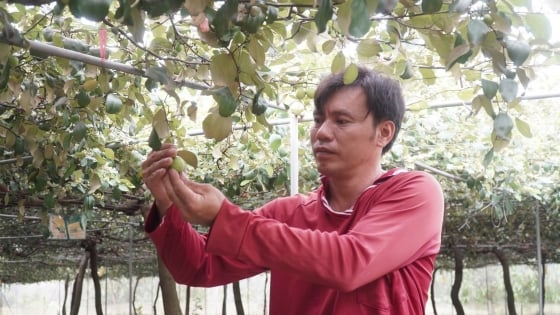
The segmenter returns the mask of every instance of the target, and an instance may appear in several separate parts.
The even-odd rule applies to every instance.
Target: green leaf
[[[488,167],[490,163],[493,159],[494,155],[494,149],[490,149],[485,155],[483,161],[483,165],[486,169]]]
[[[366,57],[373,57],[378,55],[382,50],[382,48],[378,41],[372,38],[368,38],[361,41],[359,43],[357,47],[357,52],[359,56]]]
[[[280,146],[282,142],[282,138],[280,135],[276,134],[272,134],[269,139],[269,143],[270,147],[273,151],[277,151]]]
[[[164,108],[162,108],[156,112],[152,121],[152,126],[155,128],[160,139],[164,139],[168,137],[170,127],[169,126],[169,121],[168,123],[166,112]]]
[[[354,82],[358,76],[358,68],[356,64],[352,63],[346,68],[346,69],[343,76],[343,81],[345,85],[348,85]]]
[[[481,83],[484,95],[490,100],[491,100],[495,97],[499,87],[498,83],[489,80],[483,79],[482,78]]]
[[[149,136],[148,143],[149,147],[153,150],[156,151],[160,149],[162,145],[160,137],[159,137],[155,128],[152,128],[151,132]]]
[[[107,113],[112,114],[116,114],[120,112],[123,104],[121,99],[115,94],[111,93],[106,96],[105,105],[105,106]]]
[[[515,80],[507,78],[502,80],[501,80],[499,88],[500,93],[505,101],[507,102],[511,102],[513,100],[517,97],[518,88],[518,84]]]
[[[219,54],[212,57],[210,67],[211,75],[215,85],[220,86],[228,86],[235,83],[238,74],[236,65],[234,60],[230,54],[224,53],[223,54]]]
[[[264,47],[260,44],[256,37],[252,37],[250,41],[247,48],[250,55],[253,59],[256,64],[260,67],[264,67],[265,64],[266,54]]]
[[[502,139],[509,139],[511,136],[511,132],[514,126],[513,121],[507,112],[499,112],[494,119],[494,132],[496,137]]]
[[[516,66],[520,66],[526,61],[530,54],[531,48],[527,42],[518,40],[507,40],[506,43],[506,47],[509,58],[511,59]]]
[[[519,132],[524,136],[528,138],[530,138],[533,136],[531,130],[530,125],[526,122],[516,117],[515,122],[515,124]]]
[[[177,150],[177,155],[181,157],[185,162],[195,168],[197,168],[198,164],[198,160],[196,154],[193,153],[193,152],[186,150],[179,150],[178,152]]]
[[[369,30],[371,26],[371,22],[369,18],[368,9],[367,4],[365,0],[352,0],[351,13],[351,21],[349,27],[349,34],[355,37],[359,38],[365,35]]]
[[[203,121],[203,131],[205,136],[209,139],[213,139],[217,141],[220,141],[226,138],[231,134],[232,130],[233,122],[231,117],[224,117],[219,114],[215,112],[210,112],[207,116]]]
[[[337,73],[344,70],[346,67],[346,59],[344,54],[343,51],[339,51],[335,56],[331,64],[331,73]]]
[[[332,52],[336,45],[336,41],[334,40],[326,40],[322,45],[322,50],[324,54],[329,54]]]
[[[454,47],[447,59],[446,68],[448,70],[450,69],[465,56],[469,57],[472,53],[471,49],[469,45],[467,43]]]
[[[480,109],[483,108],[488,115],[492,118],[496,117],[491,101],[486,96],[482,95],[478,95],[473,99],[472,104],[472,109],[475,115],[476,114],[477,114]]]
[[[551,24],[546,15],[542,14],[531,13],[526,15],[525,16],[525,22],[529,31],[534,35],[536,39],[546,41],[550,40],[552,33],[552,28]]]
[[[490,30],[488,26],[481,20],[476,19],[470,21],[467,27],[467,33],[469,40],[470,43],[474,45],[481,45],[484,41],[486,35]]]
[[[422,6],[421,4],[422,9],[422,12],[427,13],[433,13],[437,12],[441,9],[443,1],[441,0],[422,0]]]
[[[319,33],[323,33],[326,29],[326,25],[332,18],[333,12],[332,1],[330,0],[319,0],[319,5],[318,10],[315,16],[315,22],[317,26],[318,32]]]
[[[146,70],[146,76],[156,82],[158,82],[165,85],[170,84],[171,80],[170,76],[166,68],[161,66],[153,66]]]

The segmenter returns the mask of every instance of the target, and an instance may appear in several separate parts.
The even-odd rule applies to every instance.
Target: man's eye
[[[348,123],[350,121],[343,119],[337,119],[336,122],[336,124],[343,125]]]

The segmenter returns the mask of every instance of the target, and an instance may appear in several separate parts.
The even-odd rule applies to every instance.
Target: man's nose
[[[319,126],[318,126],[316,135],[317,139],[322,140],[327,140],[332,138],[332,126],[330,122],[329,121],[325,121]]]

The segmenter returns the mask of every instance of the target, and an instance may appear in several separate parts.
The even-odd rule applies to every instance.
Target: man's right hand
[[[177,154],[177,149],[175,145],[171,144],[163,144],[160,150],[150,152],[146,160],[142,164],[142,172],[143,180],[145,184],[155,198],[156,206],[161,217],[165,215],[168,209],[173,204],[166,189],[166,185],[164,185],[164,181],[168,181],[168,168],[171,166],[173,159]]]

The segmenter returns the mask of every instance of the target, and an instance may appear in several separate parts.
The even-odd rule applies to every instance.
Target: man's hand
[[[179,209],[184,220],[194,224],[198,224],[206,226],[211,226],[220,209],[225,197],[221,191],[209,184],[202,184],[191,181],[184,176],[173,169],[169,169],[166,177],[163,181],[164,185],[170,199]]]
[[[168,181],[168,169],[172,163],[173,158],[176,156],[177,152],[176,146],[169,144],[164,144],[160,150],[150,152],[146,160],[142,164],[142,171],[143,181],[151,192],[155,199],[160,216],[165,215],[167,210],[172,204],[172,202],[168,195],[164,182]]]

